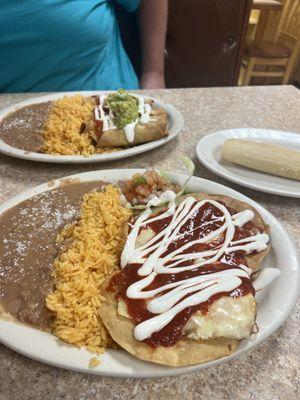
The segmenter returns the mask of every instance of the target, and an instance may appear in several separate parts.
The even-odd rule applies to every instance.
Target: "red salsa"
[[[199,310],[204,314],[207,313],[211,304],[218,299],[225,296],[235,297],[239,297],[250,293],[255,294],[251,279],[242,277],[240,286],[234,290],[229,292],[221,292],[212,296],[206,301],[194,306],[188,307],[176,315],[172,321],[159,331],[154,333],[147,339],[143,341],[152,347],[161,346],[172,346],[183,337],[183,328],[191,316]],[[164,255],[168,254],[181,247],[186,243],[203,237],[222,226],[223,222],[221,218],[223,214],[219,209],[210,203],[206,203],[195,212],[180,229],[179,233],[185,233],[180,238],[170,243]],[[128,287],[142,278],[138,274],[139,264],[128,264],[123,270],[112,278],[108,290],[112,291],[116,294],[116,298],[124,300],[127,305],[128,313],[135,325],[156,316],[147,310],[147,303],[152,299],[134,299],[126,297],[126,292]],[[217,262],[198,267],[194,269],[176,273],[158,274],[153,281],[147,288],[147,290],[153,290],[167,284],[201,275],[234,268],[239,268],[242,266],[247,266],[246,254],[242,251],[237,251],[223,255]],[[247,222],[242,228],[236,228],[233,240],[239,240],[260,232],[259,228],[251,222]],[[196,244],[188,248],[187,253],[198,252],[211,249],[222,244],[224,240],[224,236],[220,235],[216,240],[202,244]],[[150,223],[146,226],[152,229],[156,234],[167,226],[171,217],[167,217]],[[195,260],[189,260],[177,265],[177,267],[182,266],[192,265]],[[232,215],[236,213],[235,210],[227,208]]]

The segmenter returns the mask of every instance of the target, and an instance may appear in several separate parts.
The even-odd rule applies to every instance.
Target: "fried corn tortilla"
[[[135,133],[134,135],[134,139],[131,143],[127,141],[125,133],[123,129],[113,129],[103,132],[97,142],[97,148],[123,147],[132,146],[156,140],[168,135],[167,129],[168,121],[168,116],[165,110],[161,108],[153,108],[152,110],[151,117],[153,120],[146,124],[137,123],[134,129]],[[87,126],[86,130],[91,132],[95,132],[95,124],[92,120]]]
[[[136,340],[133,335],[133,330],[134,326],[130,319],[119,315],[118,310],[118,303],[113,293],[104,290],[103,294],[107,300],[102,305],[100,309],[100,315],[105,325],[113,339],[124,349],[139,359],[156,363],[175,367],[191,365],[206,362],[232,354],[236,350],[238,343],[236,340],[222,339],[203,341],[188,340],[188,339],[179,340],[174,346],[168,347],[161,346],[154,348],[142,342]]]
[[[134,338],[133,331],[135,326],[131,319],[119,310],[119,301],[116,299],[115,294],[108,290],[110,278],[104,288],[103,295],[106,300],[101,306],[100,313],[102,319],[113,339],[124,349],[136,357],[143,360],[170,366],[184,366],[208,362],[234,353],[238,346],[239,340],[221,337],[205,340],[195,339],[190,339],[185,336],[178,341],[175,345],[167,347],[162,346],[152,347],[142,341],[138,341]],[[269,229],[260,216],[257,211],[247,204],[226,196],[210,195],[203,193],[192,194],[198,200],[210,199],[225,203],[227,208],[231,208],[239,212],[249,208],[256,215],[252,221],[263,233],[268,233]],[[269,249],[269,248],[259,253],[250,254],[246,256],[249,267],[254,270],[259,266]],[[256,303],[252,294],[243,297],[252,296],[248,304],[248,312],[252,315],[254,322],[256,317]],[[239,302],[239,297],[234,300]],[[201,317],[206,317],[209,312]]]

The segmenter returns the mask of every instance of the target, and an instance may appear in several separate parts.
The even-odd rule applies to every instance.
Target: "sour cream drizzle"
[[[124,128],[123,127],[126,139],[130,143],[134,142],[135,132],[135,127],[137,123],[146,124],[154,120],[151,116],[152,109],[150,104],[145,102],[143,97],[136,97],[138,101],[138,111],[140,115],[136,120],[128,124]],[[112,112],[110,110],[108,115],[104,113],[103,107],[105,99],[105,95],[99,96],[99,105],[95,105],[94,114],[95,120],[102,121],[103,125],[102,131],[104,132],[108,130],[114,130],[119,128],[114,125]]]
[[[104,132],[111,129],[116,129],[118,128],[114,125],[111,111],[110,110],[108,115],[104,112],[103,105],[104,105],[105,97],[104,95],[103,95],[99,97],[99,105],[96,105],[94,111],[95,120],[99,120],[102,121],[103,125],[102,131]]]
[[[217,201],[211,200],[198,201],[192,197],[187,197],[176,208],[175,193],[168,191],[162,194],[162,199],[153,198],[148,204],[146,209],[138,218],[133,225],[126,242],[121,258],[121,267],[125,268],[128,264],[140,264],[138,275],[142,278],[131,285],[127,288],[126,297],[133,299],[145,299],[154,298],[147,303],[147,310],[157,315],[138,324],[134,330],[134,336],[137,340],[142,341],[148,338],[155,332],[159,331],[173,320],[175,316],[186,308],[206,302],[211,296],[223,292],[229,292],[234,290],[242,284],[241,278],[250,279],[251,269],[244,265],[235,268],[203,274],[198,276],[170,283],[153,290],[146,290],[158,274],[174,274],[195,269],[216,262],[223,256],[232,252],[241,251],[248,253],[265,250],[269,241],[268,234],[258,234],[234,241],[235,229],[242,226],[255,217],[253,211],[247,209],[232,216],[227,208]],[[222,212],[222,217],[218,218],[223,224],[205,236],[186,243],[170,253],[166,252],[170,244],[187,233],[180,233],[181,227],[187,223],[199,209],[208,203]],[[168,225],[143,245],[136,247],[136,241],[140,231],[150,223],[167,218],[172,217]],[[202,244],[211,242],[222,234],[224,237],[224,242],[209,250],[197,252],[189,252],[189,248],[196,244]],[[150,207],[165,200],[169,201],[167,209],[162,213],[152,217]],[[189,261],[185,267],[184,261]],[[193,259],[193,265],[189,264]]]

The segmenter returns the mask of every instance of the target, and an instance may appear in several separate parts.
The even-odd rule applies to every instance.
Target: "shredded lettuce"
[[[187,169],[189,173],[190,177],[193,176],[195,170],[195,166],[192,160],[189,158],[185,156],[184,155],[182,159],[184,163],[184,164]]]
[[[186,189],[189,182],[194,174],[195,168],[195,166],[192,160],[185,156],[181,159],[183,159],[183,162],[188,171],[189,175],[183,186],[181,190],[177,195],[177,197],[182,195],[185,194]]]
[[[131,205],[130,208],[134,210],[144,210],[148,207],[145,205]]]
[[[163,170],[159,170],[158,173],[162,178],[169,182],[171,182],[171,178],[169,173],[168,172]]]

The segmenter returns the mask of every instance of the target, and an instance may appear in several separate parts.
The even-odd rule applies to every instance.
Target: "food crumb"
[[[100,363],[100,360],[96,357],[92,357],[89,362],[89,368],[93,368],[97,367]]]

